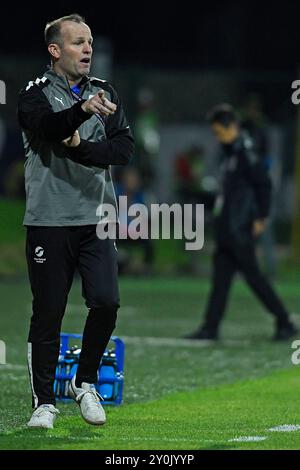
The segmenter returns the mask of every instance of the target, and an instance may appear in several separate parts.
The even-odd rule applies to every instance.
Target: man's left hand
[[[259,236],[265,231],[267,224],[267,223],[266,219],[258,219],[254,221],[252,230],[254,237],[258,237]]]
[[[74,134],[68,138],[62,141],[63,144],[67,147],[77,147],[80,143],[80,136],[78,130],[76,130]]]

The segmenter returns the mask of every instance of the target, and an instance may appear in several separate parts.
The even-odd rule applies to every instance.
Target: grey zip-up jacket
[[[43,77],[29,83],[20,93],[18,105],[18,118],[22,131],[25,153],[25,176],[26,206],[24,225],[45,226],[72,226],[96,224],[102,220],[97,210],[101,204],[112,204],[117,213],[116,199],[109,165],[127,165],[134,153],[134,142],[122,106],[116,92],[108,82],[95,78],[84,77],[81,82],[79,96],[71,90],[66,77],[57,75],[53,70],[49,70]],[[106,97],[118,106],[115,114],[105,117],[84,112],[81,107],[81,103],[97,93],[100,89],[104,89]],[[79,131],[81,141],[79,147],[69,148],[61,142],[73,134],[75,130]]]

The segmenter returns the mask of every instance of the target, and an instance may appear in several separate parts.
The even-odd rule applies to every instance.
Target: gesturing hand
[[[94,96],[88,100],[83,103],[81,107],[82,107],[83,111],[84,111],[89,114],[97,113],[106,116],[113,115],[117,108],[115,104],[108,100],[105,96],[104,90],[101,90]]]
[[[80,136],[78,130],[76,130],[74,134],[68,138],[62,141],[63,144],[67,147],[77,147],[80,143]]]

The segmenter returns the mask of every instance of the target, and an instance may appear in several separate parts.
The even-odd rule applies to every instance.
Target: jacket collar
[[[66,77],[67,76],[56,74],[54,70],[52,68],[48,68],[50,69],[46,71],[44,75],[47,78],[52,82],[59,82],[62,84],[64,83],[67,88],[69,88],[69,83]],[[84,76],[86,77],[83,77],[80,83],[80,87],[81,86],[87,83],[90,79],[90,77],[88,76]]]

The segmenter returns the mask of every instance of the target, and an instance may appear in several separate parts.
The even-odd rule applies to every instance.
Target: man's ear
[[[56,60],[60,58],[61,52],[60,46],[59,45],[55,43],[52,43],[48,45],[48,50],[52,58]]]

